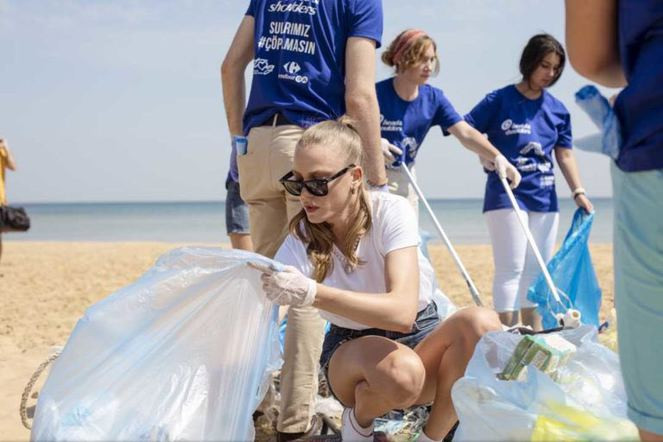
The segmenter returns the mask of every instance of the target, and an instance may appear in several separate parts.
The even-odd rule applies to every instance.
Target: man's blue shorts
[[[227,234],[250,234],[249,223],[249,216],[248,207],[242,199],[240,195],[240,184],[229,178],[226,182],[227,195],[225,204],[226,226]]]

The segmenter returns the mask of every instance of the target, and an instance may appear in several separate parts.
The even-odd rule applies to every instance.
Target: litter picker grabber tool
[[[529,244],[542,271],[547,284],[556,302],[562,305],[561,300],[545,263],[529,229],[520,211],[511,188],[505,177],[499,176],[500,180],[506,192],[520,224]]]
[[[470,291],[470,293],[476,305],[483,306],[483,302],[477,289],[461,261],[450,241],[437,219],[432,209],[428,203],[421,190],[416,183],[415,180],[410,171],[405,163],[401,163],[401,167],[427,210],[437,230],[451,254],[456,265],[463,277]]]
[[[520,211],[512,191],[505,177],[500,176],[500,180],[507,194],[519,222],[544,276],[546,283],[556,302],[564,306],[560,298],[559,293],[555,285],[544,261],[528,227]],[[570,305],[565,314],[559,313],[555,315],[559,324],[563,326],[575,328],[581,324],[581,312]],[[569,298],[562,292],[567,300]]]

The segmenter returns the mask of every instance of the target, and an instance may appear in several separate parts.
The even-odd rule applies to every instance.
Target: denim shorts
[[[382,336],[407,346],[413,348],[420,342],[439,325],[440,321],[436,304],[432,301],[429,305],[418,313],[411,332],[407,333],[403,333],[373,328],[361,330],[357,330],[340,327],[332,324],[330,330],[326,335],[323,343],[323,347],[320,359],[320,367],[326,378],[330,389],[333,393],[328,376],[328,369],[329,363],[334,352],[343,344],[354,339],[365,336]]]
[[[248,207],[242,199],[240,195],[240,186],[238,182],[228,179],[226,182],[227,195],[225,204],[226,226],[227,234],[250,234],[249,223],[249,218]]]

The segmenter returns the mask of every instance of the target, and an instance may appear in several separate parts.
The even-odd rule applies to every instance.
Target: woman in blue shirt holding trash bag
[[[570,116],[564,105],[547,91],[561,76],[565,62],[565,52],[561,44],[549,34],[538,34],[529,40],[522,53],[519,65],[522,81],[491,92],[464,117],[467,122],[484,134],[518,170],[523,179],[513,193],[545,261],[551,258],[556,237],[559,218],[552,158],[553,154],[571,190],[576,205],[589,212],[594,210],[582,187],[573,150]],[[536,311],[536,305],[527,300],[527,291],[538,275],[540,270],[500,180],[491,164],[481,161],[488,173],[483,210],[492,242],[495,273],[493,284],[493,302],[502,322],[510,327],[519,321],[519,312],[523,323],[540,331],[542,321]]]
[[[468,149],[480,155],[485,161],[496,165],[497,169],[507,177],[513,187],[517,187],[520,177],[517,171],[484,136],[466,123],[456,111],[441,89],[432,86],[427,83],[430,77],[439,71],[439,62],[436,43],[427,33],[417,29],[409,29],[400,33],[391,43],[382,55],[382,61],[388,66],[395,68],[395,76],[376,83],[376,89],[380,110],[382,145],[387,167],[388,184],[390,192],[408,198],[418,215],[418,196],[409,182],[409,178],[400,165],[406,164],[414,176],[414,162],[423,141],[431,127],[437,125],[444,131],[445,135],[452,134]]]

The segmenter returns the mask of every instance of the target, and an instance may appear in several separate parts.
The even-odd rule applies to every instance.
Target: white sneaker
[[[373,442],[373,423],[367,428],[361,427],[358,423],[354,414],[354,408],[344,408],[342,415],[342,424],[341,433],[342,441],[347,442]]]

